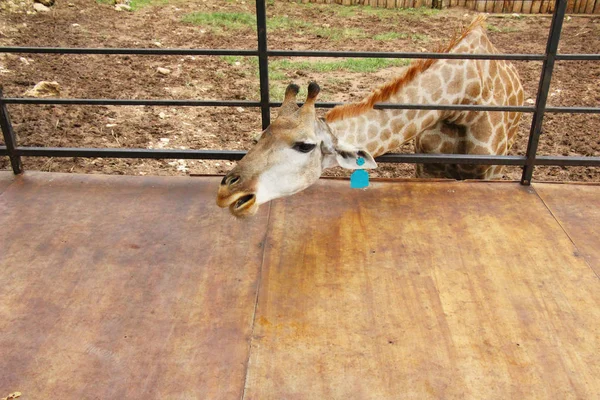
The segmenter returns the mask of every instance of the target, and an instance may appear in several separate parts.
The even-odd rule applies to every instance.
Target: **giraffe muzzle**
[[[256,203],[256,197],[255,193],[241,190],[232,190],[231,185],[235,185],[236,182],[230,183],[224,178],[218,191],[217,200],[217,205],[222,208],[228,207],[232,215],[239,218],[247,217],[256,214],[259,206]],[[235,177],[233,178],[229,178],[228,180],[232,181],[236,179]]]

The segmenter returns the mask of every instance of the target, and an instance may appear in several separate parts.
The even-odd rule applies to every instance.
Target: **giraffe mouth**
[[[229,209],[231,214],[238,218],[243,218],[255,215],[258,210],[259,206],[256,202],[256,195],[252,194],[247,194],[238,198],[237,200],[230,204]]]
[[[217,205],[222,208],[228,207],[231,214],[238,218],[245,218],[253,215],[257,212],[259,207],[256,201],[256,195],[253,193],[241,192],[233,193],[229,193],[225,190],[220,190],[217,199]]]

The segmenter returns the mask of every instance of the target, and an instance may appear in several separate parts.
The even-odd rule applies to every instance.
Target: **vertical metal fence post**
[[[267,44],[266,10],[265,5],[265,0],[256,0],[257,27],[258,41],[258,58],[259,68],[260,90],[261,118],[262,116],[262,129],[266,129],[270,124],[269,91],[268,63]]]
[[[9,116],[8,111],[3,99],[2,87],[0,87],[0,125],[11,164],[14,174],[19,174],[23,172],[20,155],[19,157],[15,152],[16,146],[16,139]]]
[[[536,103],[536,109],[533,115],[526,156],[527,158],[523,171],[521,182],[524,185],[530,185],[534,168],[539,139],[541,133],[544,114],[546,105],[558,46],[567,4],[567,0],[556,0],[555,5],[555,11],[552,20],[546,50],[546,58],[543,63],[541,75],[538,88]]]

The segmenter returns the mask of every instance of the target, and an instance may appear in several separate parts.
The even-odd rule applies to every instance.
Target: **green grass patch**
[[[236,30],[247,28],[254,28],[256,25],[256,16],[249,13],[224,13],[220,12],[212,13],[206,13],[198,12],[185,15],[182,21],[193,24],[231,29]],[[297,19],[292,19],[282,16],[275,16],[267,19],[267,26],[269,30],[292,29],[308,29],[313,27],[313,24]]]
[[[287,80],[288,78],[284,71],[269,70],[269,80],[272,81],[278,81]]]
[[[521,30],[515,27],[510,27],[510,26],[508,27],[504,27],[500,28],[501,32],[505,33],[520,32]]]
[[[401,39],[405,39],[409,37],[414,41],[422,41],[426,42],[430,39],[428,35],[416,33],[410,35],[406,33],[390,32],[385,32],[387,33],[378,34],[372,37],[375,40],[385,41],[392,40]]]
[[[339,40],[347,38],[363,38],[367,37],[366,33],[361,29],[355,28],[337,28],[318,26],[304,20],[279,16],[275,16],[267,19],[267,28],[271,31],[292,31],[296,34],[310,34],[323,37],[332,40]],[[216,28],[218,29],[237,30],[255,28],[256,24],[256,19],[255,15],[248,13],[204,13],[198,12],[185,15],[182,19],[183,22],[188,23]],[[157,1],[155,0],[143,0],[146,1]]]
[[[168,4],[171,0],[131,0],[130,4],[129,4],[133,12],[134,11],[135,11],[145,7],[151,6],[164,5]]]
[[[298,19],[291,19],[287,17],[281,16],[274,16],[267,19],[267,28],[271,30],[276,30],[283,29],[281,30],[290,29],[312,29],[314,24]]]
[[[287,75],[296,71],[326,73],[328,72],[343,71],[359,73],[365,73],[376,72],[387,67],[405,66],[409,64],[409,60],[405,59],[387,59],[365,58],[351,58],[332,61],[297,61],[286,59],[273,60],[269,64],[269,80],[276,83],[270,88],[271,94],[276,98],[283,95],[284,87],[282,88],[279,82],[291,80]],[[221,56],[221,59],[233,67],[240,67],[247,71],[247,75],[258,78],[259,74],[257,57],[232,56]],[[336,78],[326,78],[333,81]]]
[[[237,65],[236,63],[247,65],[249,64],[258,67],[258,59],[257,57],[235,56],[221,56],[221,59],[231,65]]]
[[[366,58],[350,58],[337,61],[317,61],[313,62],[309,61],[277,60],[271,62],[269,67],[276,71],[294,71],[298,70],[312,72],[321,72],[344,71],[361,73],[371,72],[375,72],[381,69],[396,66],[403,66],[408,65],[409,61],[405,59],[388,59]]]
[[[286,59],[272,60],[269,64],[269,81],[271,82],[269,86],[270,98],[278,100],[283,99],[287,85],[291,80],[288,75],[296,71],[324,73],[330,72],[341,71],[360,73],[369,73],[378,71],[385,68],[399,66],[405,66],[409,64],[409,60],[404,59],[350,58],[331,61],[297,61]],[[233,67],[243,68],[248,74],[258,78],[259,74],[257,57],[234,56],[220,56],[222,60]],[[333,77],[326,77],[326,82],[330,84],[337,84],[345,80]],[[301,99],[306,97],[306,87],[302,87],[297,98]],[[328,101],[329,97],[323,93],[321,100]]]
[[[416,33],[411,35],[411,39],[414,41],[422,41],[426,42],[430,39],[428,35]]]
[[[386,33],[380,34],[373,36],[373,39],[376,40],[385,41],[390,40],[403,39],[408,38],[408,34],[404,33],[392,32],[388,32]]]
[[[428,16],[433,16],[439,14],[441,10],[437,9],[424,7],[418,8],[390,9],[367,6],[347,6],[335,5],[331,7],[335,14],[341,17],[350,17],[358,15],[372,15],[381,18],[394,18],[400,16],[411,16],[415,17]]]
[[[438,15],[441,11],[441,10],[433,8],[421,7],[419,8],[412,8],[400,9],[397,11],[401,14],[415,16],[433,16]]]
[[[197,25],[225,28],[232,30],[236,30],[248,28],[255,28],[256,24],[256,16],[249,13],[204,13],[198,12],[185,15],[183,18],[183,22],[191,23]],[[313,24],[297,19],[292,19],[282,16],[275,16],[267,19],[267,28],[270,30],[300,30],[313,28]]]
[[[357,28],[338,28],[318,27],[314,27],[311,31],[311,33],[321,37],[336,41],[341,40],[347,38],[365,38],[368,36],[364,30]]]
[[[132,11],[135,11],[145,7],[152,6],[166,5],[167,4],[182,0],[132,0],[129,4]],[[115,5],[115,0],[94,0],[99,4]]]
[[[199,25],[221,28],[226,28],[232,30],[237,30],[255,27],[256,23],[256,18],[254,15],[247,13],[221,13],[223,12],[207,13],[197,12],[184,15],[182,19],[183,22]]]

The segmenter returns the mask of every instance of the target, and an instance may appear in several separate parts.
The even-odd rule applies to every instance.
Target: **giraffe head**
[[[343,143],[334,136],[325,121],[316,117],[315,102],[320,89],[316,83],[311,82],[308,87],[308,96],[303,106],[299,108],[295,101],[300,87],[292,83],[286,89],[284,101],[274,122],[262,132],[257,142],[231,171],[222,179],[217,196],[217,205],[223,208],[228,207],[235,217],[244,217],[254,215],[260,205],[274,199],[294,194],[305,189],[317,181],[325,168],[339,166],[350,169],[377,168],[373,158],[366,150]],[[361,156],[366,162],[359,166],[356,161]]]

